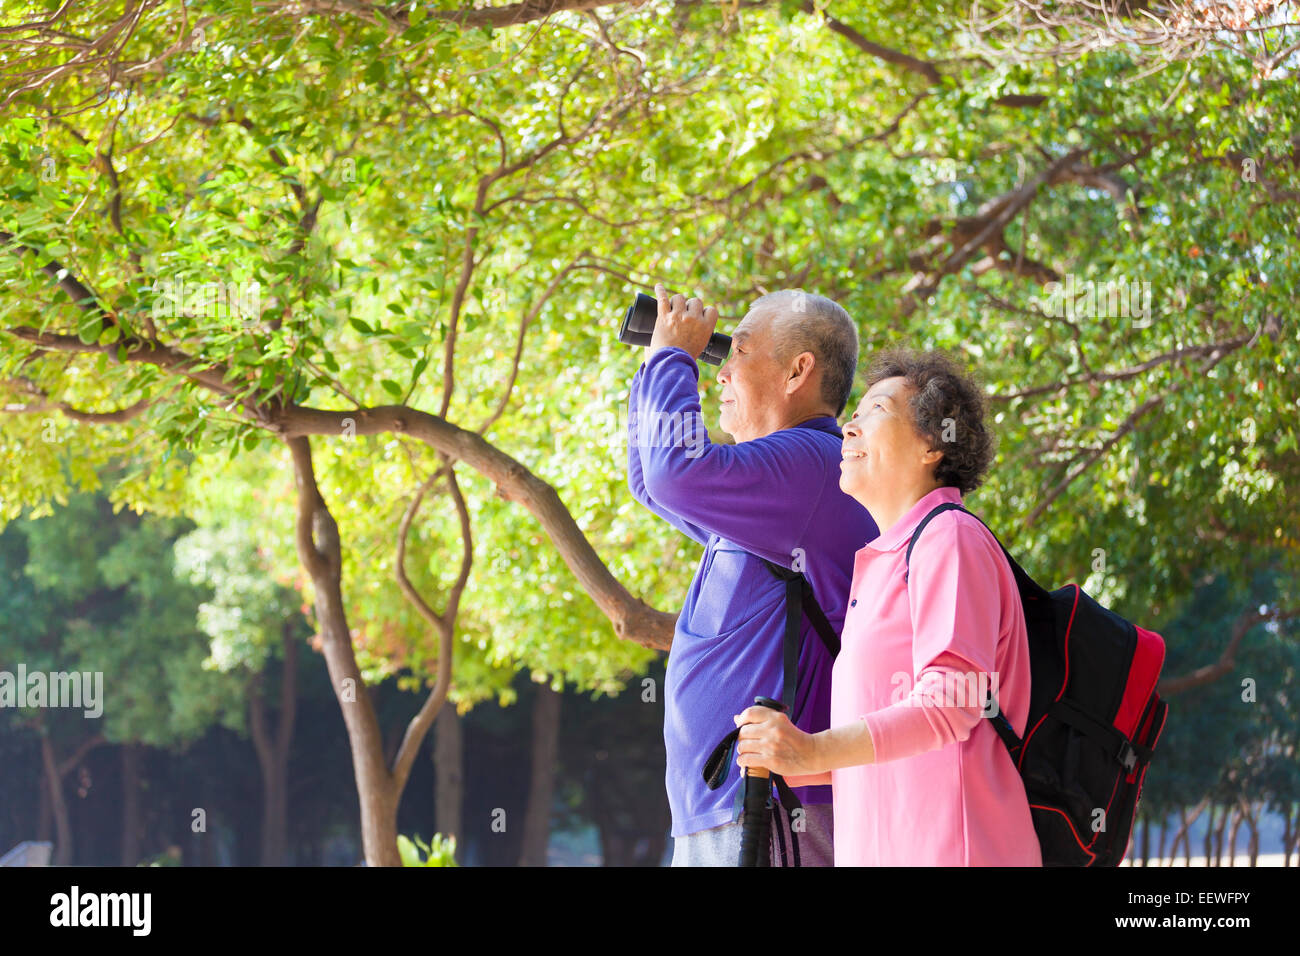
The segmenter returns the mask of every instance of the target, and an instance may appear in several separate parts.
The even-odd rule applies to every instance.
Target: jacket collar
[[[830,433],[842,439],[842,433],[836,418],[832,416],[819,416],[800,423],[794,427],[813,428]]]
[[[874,539],[868,542],[866,546],[877,551],[888,551],[897,550],[910,540],[917,526],[929,511],[941,504],[950,502],[961,504],[962,498],[959,489],[952,486],[945,486],[936,489],[917,501],[908,512],[892,526]]]

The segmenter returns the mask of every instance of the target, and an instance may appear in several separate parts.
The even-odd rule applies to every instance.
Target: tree
[[[198,607],[198,623],[210,639],[211,653],[204,665],[220,672],[242,674],[248,703],[247,724],[263,780],[263,813],[261,839],[261,861],[264,866],[284,865],[288,844],[289,754],[296,714],[298,650],[310,630],[294,607],[293,594],[286,582],[274,580],[262,556],[254,551],[246,524],[198,528],[176,541],[177,574],[194,584],[212,588],[214,597]],[[278,653],[281,662],[277,714],[273,725],[266,706],[268,665]]]
[[[0,191],[0,266],[9,282],[0,370],[18,416],[5,423],[4,515],[64,494],[53,445],[79,424],[76,481],[105,456],[130,450],[144,467],[113,489],[115,502],[180,512],[219,454],[262,459],[288,451],[296,489],[293,541],[353,748],[368,862],[396,864],[394,814],[415,752],[450,689],[453,652],[464,700],[509,696],[503,674],[512,664],[588,687],[612,686],[670,644],[674,619],[634,595],[673,607],[693,552],[628,502],[616,453],[617,411],[638,357],[611,344],[609,326],[634,286],[705,289],[728,320],[773,286],[815,286],[860,316],[866,352],[895,339],[954,350],[980,369],[994,400],[1003,450],[975,505],[1043,578],[1090,575],[1089,589],[1122,613],[1163,618],[1202,567],[1224,563],[1244,577],[1257,567],[1242,543],[1281,545],[1294,572],[1297,451],[1293,382],[1300,340],[1284,319],[1296,288],[1297,143],[1286,122],[1300,94],[1280,73],[1265,78],[1233,50],[1205,52],[1180,74],[1151,71],[1126,49],[1030,62],[968,54],[962,24],[938,5],[885,2],[834,16],[808,2],[607,4],[564,2],[443,11],[354,4],[347,14],[278,4],[202,3],[107,23],[76,11],[8,10],[0,43],[0,102],[28,114],[3,126],[5,161],[20,173]],[[364,685],[366,659],[375,671],[438,662],[432,689],[390,762]],[[362,560],[381,539],[398,559],[384,564],[410,608],[374,606],[393,587]],[[405,550],[414,534],[431,559],[407,570]],[[1271,27],[1270,49],[1288,49],[1291,27]],[[1212,503],[1205,521],[1186,521],[1187,502]],[[431,492],[440,514],[415,520]],[[69,27],[89,43],[64,53]],[[402,515],[396,542],[380,519]],[[613,627],[592,637],[597,613]]]
[[[134,865],[139,859],[138,747],[183,748],[215,722],[231,723],[243,702],[238,684],[202,669],[207,646],[193,619],[201,592],[172,581],[171,545],[181,523],[173,519],[112,514],[106,498],[80,493],[50,517],[19,523],[6,554],[20,598],[0,613],[5,625],[0,640],[0,659],[24,666],[27,673],[80,675],[83,700],[96,699],[79,709],[51,696],[18,710],[39,738],[43,766],[42,805],[49,807],[56,829],[55,861],[64,866],[75,860],[64,781],[92,749],[107,744],[122,745],[124,766],[122,865]],[[20,608],[33,603],[41,612],[27,617]]]

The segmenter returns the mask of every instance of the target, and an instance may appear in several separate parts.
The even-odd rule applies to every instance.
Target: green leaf
[[[102,319],[98,316],[92,315],[82,320],[77,332],[78,338],[85,344],[95,344],[98,340],[102,330]]]
[[[403,392],[402,387],[396,382],[390,379],[383,379],[380,383],[382,387],[396,398],[400,398]]]
[[[367,323],[360,319],[356,318],[350,318],[349,321],[353,328],[362,333],[370,336],[374,331]]]
[[[397,845],[400,857],[404,866],[421,866],[422,862],[420,858],[419,852],[414,844],[406,836],[399,834],[397,837]]]

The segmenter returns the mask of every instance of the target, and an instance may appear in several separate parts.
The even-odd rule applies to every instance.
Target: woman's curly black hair
[[[995,454],[995,438],[985,424],[987,400],[977,379],[963,371],[960,365],[944,352],[895,349],[876,354],[866,376],[866,389],[884,379],[901,376],[916,391],[909,403],[916,432],[931,442],[932,448],[944,453],[936,467],[935,476],[941,485],[957,487],[962,494],[975,490],[982,482]]]

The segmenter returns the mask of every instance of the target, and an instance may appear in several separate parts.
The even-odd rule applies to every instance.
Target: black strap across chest
[[[810,583],[803,574],[763,559],[763,563],[773,575],[785,582],[786,600],[786,617],[783,641],[784,684],[782,701],[794,720],[798,664],[802,619],[806,615],[832,658],[838,655],[841,643],[824,612],[816,600]]]

